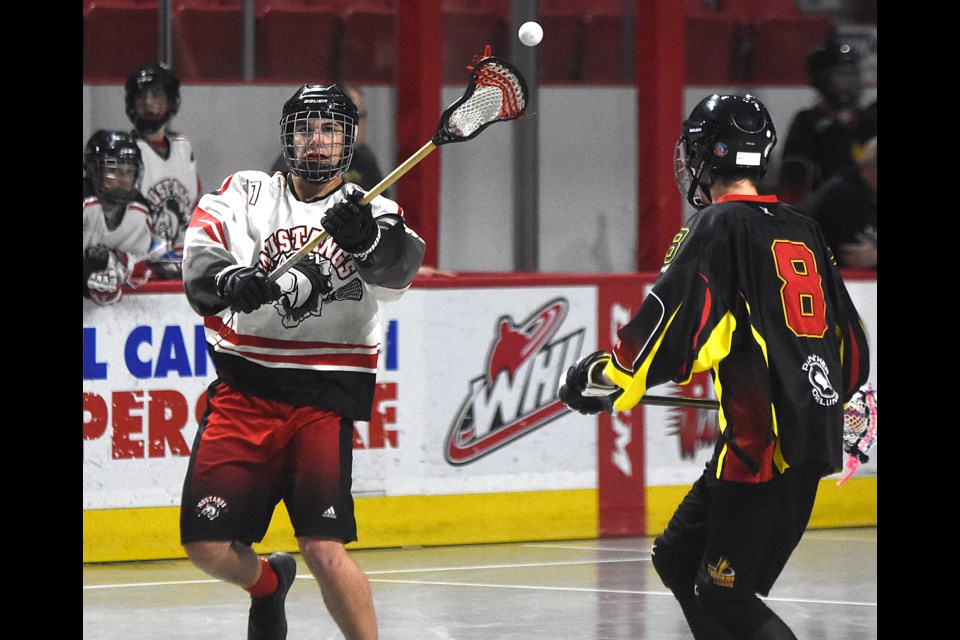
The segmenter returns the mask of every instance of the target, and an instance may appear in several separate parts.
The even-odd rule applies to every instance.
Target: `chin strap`
[[[705,173],[704,168],[706,165],[706,159],[700,165],[695,173],[691,173],[691,181],[686,196],[688,202],[698,210],[705,208],[713,203],[709,201],[709,185],[702,185],[699,177]]]

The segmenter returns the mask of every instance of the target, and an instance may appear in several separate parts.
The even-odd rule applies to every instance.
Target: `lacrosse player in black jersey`
[[[805,531],[822,478],[843,469],[843,406],[867,380],[869,365],[868,338],[817,223],[771,196],[758,195],[757,184],[765,172],[777,135],[766,108],[754,96],[711,95],[700,102],[684,122],[675,155],[675,172],[679,189],[698,211],[673,239],[654,287],[634,316],[620,331],[612,353],[595,352],[570,369],[559,396],[569,407],[585,414],[631,410],[649,388],[669,382],[688,383],[694,373],[711,370],[719,403],[720,436],[714,454],[653,546],[653,563],[664,584],[675,594],[696,640],[776,640],[796,638],[787,625],[757,596],[767,596]]]

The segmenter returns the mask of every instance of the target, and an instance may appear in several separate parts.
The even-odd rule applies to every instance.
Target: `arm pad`
[[[393,288],[401,288],[407,286],[415,277],[422,263],[425,250],[425,243],[421,238],[407,231],[402,218],[396,214],[385,214],[376,219],[380,229],[380,239],[376,246],[366,258],[355,261],[361,276],[366,283]]]

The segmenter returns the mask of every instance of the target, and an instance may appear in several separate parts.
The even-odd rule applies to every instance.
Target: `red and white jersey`
[[[226,180],[217,192],[203,195],[187,229],[182,272],[185,290],[192,307],[203,317],[208,343],[220,377],[241,390],[292,404],[318,404],[358,419],[368,419],[382,336],[378,302],[398,299],[409,287],[422,261],[423,242],[414,231],[399,223],[404,214],[397,203],[378,195],[370,204],[382,229],[402,230],[395,259],[385,268],[381,282],[365,273],[363,278],[354,258],[345,252],[329,237],[304,259],[313,261],[324,276],[320,298],[308,308],[286,309],[280,301],[264,305],[252,313],[233,313],[216,293],[215,276],[234,267],[259,265],[269,273],[324,230],[320,221],[329,209],[359,187],[349,183],[325,197],[307,203],[298,199],[282,173],[270,174],[254,170],[235,173]]]
[[[88,248],[102,245],[112,250],[142,256],[146,255],[151,246],[152,236],[148,209],[142,202],[136,201],[128,203],[119,224],[112,230],[108,226],[102,205],[97,196],[91,195],[83,198],[83,255],[86,256]]]
[[[154,233],[159,239],[166,240],[171,251],[182,249],[185,230],[199,198],[200,182],[191,142],[186,136],[169,132],[166,138],[168,145],[165,153],[143,138],[135,135],[143,159],[144,171],[140,190],[150,206]]]

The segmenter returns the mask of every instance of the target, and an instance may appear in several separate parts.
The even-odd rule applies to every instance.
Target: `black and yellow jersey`
[[[668,251],[660,275],[632,320],[621,328],[606,374],[623,390],[613,407],[622,412],[635,406],[648,388],[672,381],[684,385],[694,373],[711,370],[718,399],[721,435],[712,462],[718,479],[762,483],[795,464],[823,465],[824,476],[842,468],[843,405],[866,380],[869,372],[869,348],[863,325],[848,293],[830,250],[815,222],[773,196],[727,196],[697,213],[678,233]]]

